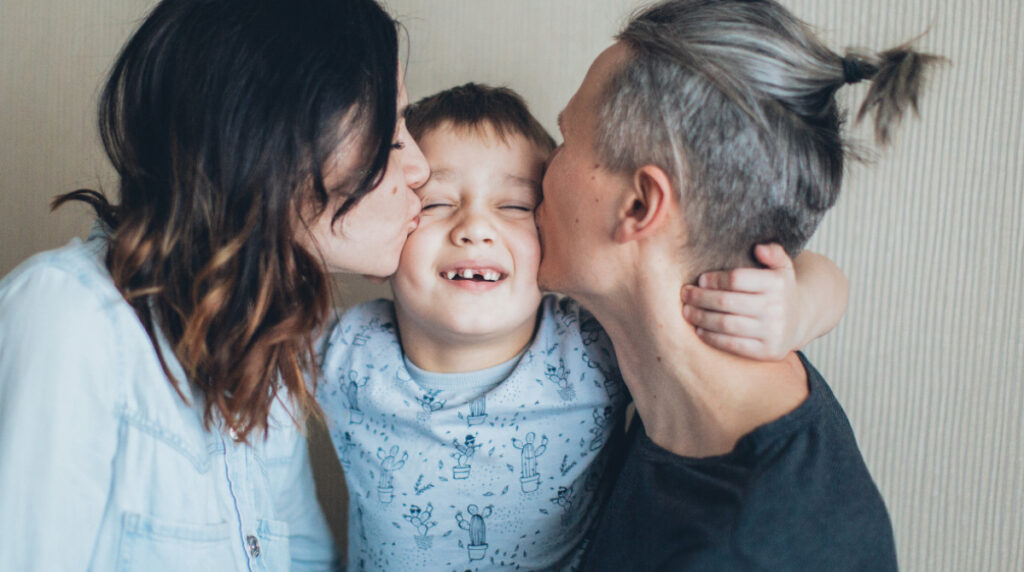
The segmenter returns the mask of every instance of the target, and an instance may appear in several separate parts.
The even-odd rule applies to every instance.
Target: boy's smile
[[[419,228],[409,237],[392,283],[404,349],[418,366],[430,369],[415,349],[427,345],[433,348],[428,353],[442,353],[459,348],[475,348],[475,355],[489,356],[478,369],[499,363],[515,356],[531,340],[541,296],[536,280],[540,253],[533,213],[538,201],[544,154],[520,134],[509,134],[506,142],[490,125],[454,128],[446,123],[430,130],[421,137],[420,144],[433,172],[428,182],[417,191],[422,203]],[[458,371],[470,371],[475,367],[467,364]]]
[[[441,269],[440,276],[444,279],[458,283],[457,286],[465,288],[485,288],[507,278],[509,273],[501,266],[490,261],[466,261]]]

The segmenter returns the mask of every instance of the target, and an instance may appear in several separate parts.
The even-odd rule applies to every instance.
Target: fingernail
[[[705,275],[701,275],[698,280],[698,285],[703,288],[707,287],[707,279]]]

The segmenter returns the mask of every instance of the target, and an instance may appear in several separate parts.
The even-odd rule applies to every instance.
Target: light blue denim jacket
[[[95,232],[86,243],[76,239],[63,248],[35,255],[0,282],[0,569],[24,571],[117,570],[162,571],[300,570],[332,568],[336,559],[332,540],[315,496],[306,443],[281,403],[274,405],[269,440],[256,436],[250,446],[236,444],[227,434],[202,428],[202,399],[183,382],[181,387],[193,405],[186,404],[172,388],[136,315],[117,291],[102,261],[105,243],[102,233]],[[164,353],[174,374],[183,381],[182,370],[170,351]]]

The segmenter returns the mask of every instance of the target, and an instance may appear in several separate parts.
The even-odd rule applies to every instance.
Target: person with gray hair
[[[874,55],[850,51],[843,57],[824,46],[806,26],[773,0],[669,0],[640,12],[598,58],[558,120],[564,141],[551,159],[543,182],[544,198],[536,214],[544,253],[538,277],[543,287],[570,295],[593,312],[610,336],[638,414],[631,427],[630,446],[611,497],[591,537],[584,570],[712,569],[717,570],[888,570],[897,567],[892,528],[884,502],[863,461],[848,420],[823,378],[802,354],[795,352],[776,362],[758,362],[728,354],[706,344],[684,319],[678,288],[688,289],[702,272],[754,265],[756,245],[778,241],[792,257],[802,250],[825,212],[836,202],[849,150],[835,93],[846,84],[873,81],[857,119],[873,113],[877,140],[884,145],[905,111],[915,110],[926,70],[943,59],[902,46]]]

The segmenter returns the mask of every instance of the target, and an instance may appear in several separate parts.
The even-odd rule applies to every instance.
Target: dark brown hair
[[[99,125],[105,149],[119,176],[120,203],[112,206],[101,193],[83,189],[56,198],[53,207],[78,199],[92,205],[109,233],[106,263],[114,282],[139,317],[169,379],[184,400],[180,382],[171,373],[157,339],[163,334],[191,384],[205,397],[205,426],[223,423],[245,441],[254,429],[266,432],[269,410],[284,390],[303,413],[317,410],[314,399],[316,367],[313,338],[326,320],[329,304],[329,285],[321,262],[295,242],[296,223],[311,204],[317,216],[334,204],[339,218],[376,184],[385,169],[396,122],[397,38],[395,22],[373,0],[165,0],[157,5],[119,54],[99,103]],[[323,169],[338,152],[358,156],[357,169],[332,189],[325,187]]]
[[[500,138],[506,141],[509,136],[518,134],[524,137],[546,154],[552,152],[556,144],[551,136],[530,112],[522,97],[509,88],[495,87],[474,83],[469,83],[448,89],[422,99],[409,107],[406,113],[407,127],[414,138],[419,139],[432,129],[446,123],[458,128],[480,129],[488,125],[494,128]]]

